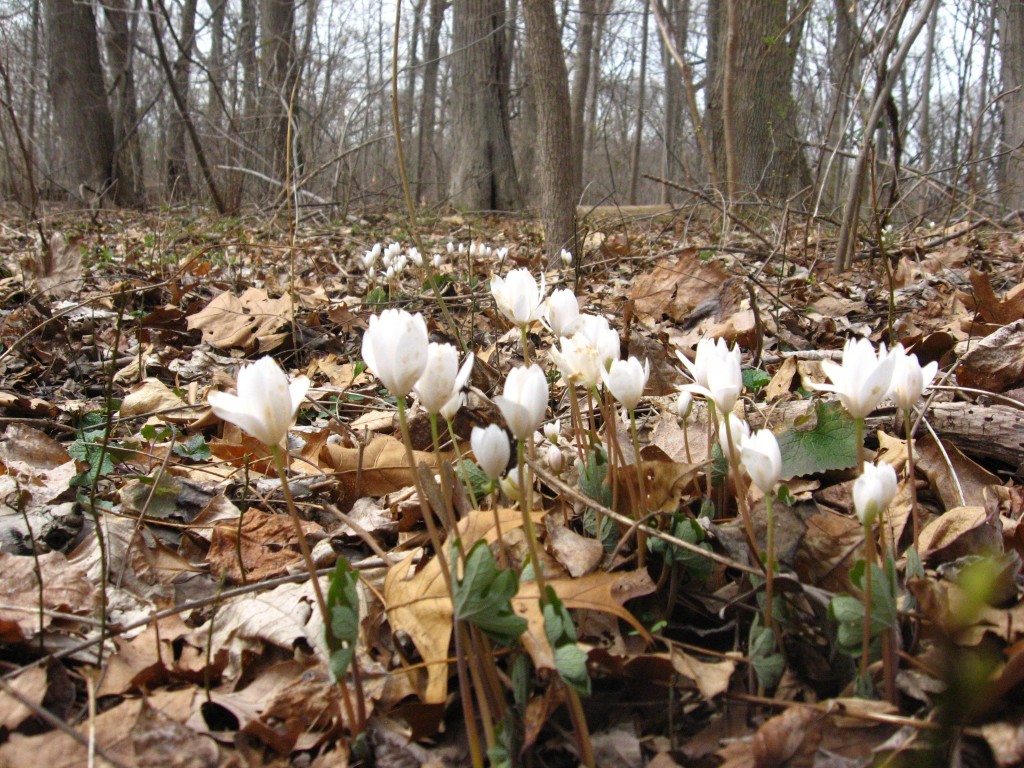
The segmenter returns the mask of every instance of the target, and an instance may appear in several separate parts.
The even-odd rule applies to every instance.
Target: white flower
[[[729,430],[727,434],[725,421],[721,418],[718,422],[718,431],[719,443],[724,447],[729,444],[729,437],[731,437],[733,447],[739,450],[743,444],[750,436],[750,428],[748,423],[734,414],[729,413],[728,418],[728,424]]]
[[[299,377],[290,383],[288,377],[269,355],[240,369],[237,376],[237,395],[214,391],[208,395],[208,401],[214,413],[221,419],[233,423],[270,447],[277,447],[283,442],[294,419],[295,414],[309,387],[309,379],[304,376]]]
[[[813,389],[834,392],[850,415],[856,419],[866,418],[876,407],[889,390],[896,361],[895,356],[887,352],[883,343],[878,354],[867,339],[862,338],[857,340],[849,339],[843,349],[842,366],[828,360],[821,362],[822,368],[833,384],[812,384]]]
[[[578,301],[574,293],[568,289],[561,289],[553,292],[548,299],[544,317],[548,326],[557,338],[572,336],[575,329],[576,322],[579,316],[579,308]]]
[[[458,351],[450,344],[429,343],[426,366],[413,388],[421,404],[429,413],[437,415],[454,398],[461,392],[471,374],[474,356],[469,355],[460,370],[458,360]]]
[[[409,261],[410,261],[419,268],[423,265],[423,258],[422,256],[416,247],[410,247],[407,252]]]
[[[548,388],[543,370],[537,365],[512,369],[506,378],[502,396],[495,397],[494,401],[501,411],[512,434],[518,439],[522,440],[531,435],[543,421],[547,406]]]
[[[696,384],[707,387],[708,383],[707,376],[709,369],[715,366],[718,361],[727,359],[730,354],[735,354],[738,360],[739,352],[735,347],[731,353],[726,341],[721,338],[714,340],[706,337],[700,340],[697,345],[693,363],[680,350],[676,350],[676,354]]]
[[[771,493],[781,478],[782,462],[780,450],[776,437],[770,430],[762,429],[752,434],[742,441],[740,453],[742,463],[754,484],[765,494]]]
[[[436,269],[440,269],[444,262],[443,256],[439,253],[434,253],[432,260],[433,267]]]
[[[693,397],[691,393],[687,391],[680,391],[677,400],[677,414],[679,418],[684,420],[688,418],[692,410]]]
[[[937,362],[932,362],[922,368],[916,356],[912,354],[907,355],[901,345],[896,345],[891,353],[896,359],[889,393],[900,410],[909,411],[920,399],[925,389],[929,387],[935,377],[938,367]]]
[[[692,365],[684,355],[676,353],[694,378],[695,384],[683,385],[680,390],[699,394],[712,401],[721,413],[730,413],[743,389],[739,347],[735,346],[730,350],[724,340],[719,339],[717,344],[705,339],[698,343],[695,361]]]
[[[544,310],[544,295],[546,288],[545,278],[542,273],[540,285],[528,270],[523,268],[511,271],[504,279],[496,275],[491,277],[491,291],[500,312],[516,326],[524,326],[540,318]]]
[[[496,424],[490,424],[486,428],[474,427],[471,434],[471,446],[477,461],[484,473],[492,480],[498,480],[504,472],[510,457],[510,445],[507,433]]]
[[[631,356],[626,360],[615,360],[606,372],[602,367],[601,375],[605,385],[619,403],[629,412],[635,411],[648,380],[650,371],[649,360],[642,365],[636,357]]]
[[[897,480],[895,472],[892,466],[886,463],[876,465],[865,462],[862,473],[854,483],[853,494],[855,512],[864,526],[871,525],[877,516],[887,508],[895,496],[897,489]]]
[[[561,426],[560,419],[556,419],[543,425],[543,435],[551,444],[559,444],[561,433]]]
[[[562,263],[564,267],[568,267],[572,265],[573,259],[572,253],[565,249],[562,249],[560,253],[560,258]]]
[[[581,384],[589,389],[597,386],[601,379],[601,374],[603,370],[603,361],[600,352],[587,337],[581,334],[575,334],[572,338],[561,338],[560,348],[552,347],[549,351],[549,355],[564,378],[572,384]]]
[[[588,340],[596,348],[602,368],[608,368],[612,362],[620,358],[620,340],[617,332],[613,330],[605,317],[583,314],[577,320],[574,336],[580,335]]]
[[[402,309],[386,309],[379,315],[371,316],[368,328],[364,334],[362,344],[362,356],[370,371],[379,378],[385,387],[396,397],[406,397],[422,374],[427,362],[428,336],[425,322],[421,314],[413,315]]]
[[[562,469],[564,465],[564,455],[561,450],[557,445],[552,444],[548,448],[546,454],[546,462],[548,466],[554,473],[558,474]]]

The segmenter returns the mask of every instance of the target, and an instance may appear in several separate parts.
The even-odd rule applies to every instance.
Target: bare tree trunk
[[[192,197],[192,188],[187,156],[185,116],[178,114],[177,110],[172,110],[172,117],[168,130],[168,139],[166,161],[166,190],[171,199],[183,200]],[[191,60],[195,39],[195,21],[197,9],[197,0],[185,0],[182,10],[180,32],[177,37],[178,52],[173,65],[174,85],[190,114],[190,80]]]
[[[662,6],[658,0],[650,0],[660,32],[662,66],[664,71],[664,100],[662,178],[671,179],[682,166],[679,139],[681,131],[684,99],[683,80],[686,76],[677,60],[676,55],[685,64],[685,49],[689,23],[689,0],[669,0],[668,7]],[[659,202],[667,204],[672,202],[672,186],[662,184]]]
[[[995,41],[995,29],[998,4],[993,2],[988,17],[984,34],[984,43],[981,73],[979,78],[976,115],[972,125],[967,162],[968,174],[968,185],[972,199],[980,193],[978,178],[981,173],[981,166],[983,155],[982,145],[985,134],[983,120],[989,105],[989,80],[992,54]]]
[[[643,132],[644,117],[646,106],[646,86],[649,20],[650,10],[649,4],[645,3],[643,7],[640,56],[639,85],[638,101],[633,145],[628,199],[630,205],[637,205],[639,170],[641,155]]]
[[[801,43],[806,4],[799,5],[797,18],[790,18],[787,0],[766,0],[756,3],[733,0],[713,0],[709,3],[708,20],[709,28],[707,116],[712,150],[719,170],[724,170],[730,199],[751,192],[773,199],[782,199],[810,185],[810,173],[797,136],[795,103],[792,94],[792,82],[797,52]]]
[[[935,43],[938,15],[937,5],[928,21],[921,90],[921,109],[919,138],[920,142],[921,162],[922,175],[927,176],[931,174],[932,165],[931,100],[933,61],[935,57]],[[921,216],[926,215],[929,207],[929,197],[926,191],[927,187],[922,187],[918,211]]]
[[[592,165],[596,139],[596,122],[598,98],[599,91],[604,34],[613,0],[598,0],[596,15],[594,35],[594,43],[592,47],[592,58],[590,66],[590,94],[588,98],[587,115],[584,127],[584,144],[583,167],[586,168]]]
[[[452,104],[452,140],[458,149],[452,158],[450,193],[455,205],[468,210],[516,210],[522,205],[510,140],[508,102],[508,82],[504,79],[505,71],[504,0],[455,0],[453,5]]]
[[[241,137],[243,144],[251,150],[258,150],[258,112],[259,70],[257,64],[257,0],[240,0],[240,22],[238,48],[242,67],[242,133]]]
[[[95,17],[91,5],[68,0],[44,0],[48,36],[50,90],[61,148],[61,162],[57,174],[71,194],[89,202],[116,197],[117,180],[114,175],[113,160],[114,148],[113,121],[107,101],[99,50]]]
[[[579,26],[571,100],[572,140],[571,142],[574,186],[581,190],[583,182],[583,163],[585,139],[585,128],[584,124],[586,101],[589,90],[591,60],[594,43],[594,25],[596,6],[596,0],[581,0],[579,10]]]
[[[530,67],[537,109],[538,127],[539,174],[541,191],[541,216],[544,227],[546,251],[549,265],[556,266],[562,248],[572,248],[575,237],[575,212],[576,196],[573,180],[573,153],[571,149],[572,128],[570,114],[568,79],[562,45],[557,25],[553,0],[523,0],[523,10],[526,27],[526,53]]]
[[[225,20],[228,0],[211,0],[210,37],[209,74],[210,78],[207,101],[207,119],[214,132],[218,132],[223,124],[222,118],[227,115],[227,105],[224,100],[225,61],[224,52]]]
[[[297,74],[294,52],[294,0],[261,0],[261,12],[263,83],[261,117],[265,126],[262,146],[268,173],[275,180],[284,180],[289,162],[289,112],[293,107]],[[268,187],[272,192],[277,187]]]
[[[417,200],[422,200],[427,183],[437,183],[437,172],[434,160],[435,149],[434,142],[439,69],[440,65],[440,34],[448,4],[448,0],[430,0],[429,17],[423,76],[423,81],[419,120],[416,156],[417,160],[415,194]]]
[[[145,205],[145,191],[141,147],[138,131],[137,103],[133,61],[133,36],[126,0],[110,0],[104,7],[109,27],[106,39],[107,56],[113,81],[112,90],[114,99],[113,112],[113,125],[115,144],[115,173],[122,181],[124,188],[118,202],[135,207]]]
[[[1012,209],[1024,209],[1024,4],[1018,0],[1000,0],[1001,72],[1003,99],[1003,121],[1000,151],[1005,154],[1002,166],[1000,197],[1002,203]]]

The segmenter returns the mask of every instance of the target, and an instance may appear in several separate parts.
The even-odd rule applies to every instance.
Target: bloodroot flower
[[[271,448],[276,448],[284,441],[295,417],[296,412],[310,386],[309,379],[302,375],[289,383],[288,377],[272,357],[267,356],[239,370],[237,378],[237,395],[220,392],[211,392],[207,399],[214,413],[220,418],[236,425]]]

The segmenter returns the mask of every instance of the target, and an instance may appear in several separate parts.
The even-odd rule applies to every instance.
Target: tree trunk
[[[434,141],[439,68],[440,64],[440,33],[448,3],[447,0],[430,0],[428,28],[423,73],[423,81],[418,130],[416,161],[416,199],[421,201],[428,183],[436,183],[437,172],[434,160],[435,150]]]
[[[1000,17],[1001,72],[1003,99],[1003,118],[1001,152],[1006,153],[1002,163],[1000,198],[1002,203],[1012,209],[1024,209],[1024,3],[1019,0],[1000,0]]]
[[[781,200],[810,185],[810,174],[797,137],[796,111],[791,89],[796,57],[802,35],[804,15],[790,19],[786,0],[766,0],[756,3],[733,0],[711,0],[708,12],[709,35],[708,54],[709,89],[706,112],[712,149],[718,169],[730,180],[726,161],[732,159],[736,195],[754,193],[775,200]],[[731,104],[735,146],[730,154],[726,148],[726,96]],[[726,76],[726,69],[731,69],[731,78]],[[802,3],[798,13],[807,7]]]
[[[142,207],[145,203],[145,191],[141,147],[137,126],[138,120],[133,61],[133,42],[132,25],[126,0],[111,0],[104,7],[105,13],[109,27],[106,42],[107,56],[113,80],[113,128],[115,143],[115,174],[123,180],[119,202],[134,207]],[[136,6],[133,17],[137,17],[138,10]]]
[[[573,180],[572,124],[571,126],[568,80],[563,50],[557,24],[553,0],[523,0],[523,10],[526,27],[526,50],[536,102],[538,126],[539,177],[541,190],[541,217],[543,222],[547,257],[549,266],[557,265],[562,248],[574,249],[576,195]]]
[[[922,176],[927,177],[931,174],[933,154],[931,128],[931,98],[933,62],[935,58],[935,43],[938,14],[936,7],[929,19],[926,34],[926,45],[924,55],[924,67],[921,86],[921,109],[919,139],[920,140],[921,168]],[[918,211],[921,216],[927,215],[929,208],[929,197],[926,186],[921,191]]]
[[[583,181],[583,164],[585,141],[585,128],[584,124],[586,103],[589,87],[592,50],[594,43],[594,25],[596,6],[596,0],[581,0],[579,10],[579,30],[577,43],[571,100],[572,139],[571,144],[574,186],[578,189],[582,189]]]
[[[664,94],[662,177],[671,180],[683,167],[680,141],[684,100],[683,83],[684,75],[673,54],[673,50],[682,59],[685,55],[685,49],[689,25],[689,0],[669,0],[668,7],[655,6],[656,18],[658,13],[663,12],[667,28],[664,35],[659,36],[664,78]],[[660,203],[669,204],[672,200],[672,186],[661,185]],[[656,4],[660,0],[651,0]]]
[[[265,124],[263,151],[269,176],[277,180],[284,180],[289,166],[289,111],[294,108],[293,98],[297,81],[297,73],[294,52],[294,0],[262,0],[261,11],[263,86],[261,117]]]
[[[118,180],[114,174],[113,160],[114,150],[113,120],[107,100],[97,39],[95,17],[91,5],[70,0],[45,0],[44,4],[49,43],[49,86],[61,149],[61,160],[56,174],[71,194],[91,203],[101,202],[107,198],[116,200]]]
[[[173,200],[181,200],[191,198],[192,188],[186,146],[186,133],[185,116],[180,114],[178,110],[172,110],[172,118],[169,126],[166,162],[166,187],[169,198]],[[197,9],[197,0],[185,0],[182,11],[180,32],[177,38],[178,52],[173,65],[174,85],[186,107],[190,109],[189,97],[191,60],[195,39],[195,21]]]
[[[584,127],[584,144],[583,167],[591,167],[595,150],[598,95],[600,87],[601,66],[603,49],[602,45],[608,17],[611,10],[613,0],[598,0],[597,16],[595,21],[594,40],[592,47],[592,57],[590,67],[590,94],[588,98],[587,115]]]
[[[639,171],[641,155],[646,95],[647,60],[650,5],[646,2],[643,9],[640,50],[639,91],[631,163],[630,181],[628,199],[630,205],[636,205],[638,201],[638,191]]]
[[[504,0],[455,0],[453,5],[452,102],[452,139],[458,150],[452,157],[450,193],[454,205],[467,210],[516,210],[522,205],[510,140],[508,102],[508,82],[504,79],[505,69]]]

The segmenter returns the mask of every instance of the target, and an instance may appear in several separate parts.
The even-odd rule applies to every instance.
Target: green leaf
[[[589,695],[591,688],[590,678],[587,669],[587,656],[577,643],[577,636],[574,623],[568,609],[558,597],[553,588],[549,586],[540,602],[544,620],[545,634],[553,650],[556,669],[563,681],[583,695]]]
[[[713,568],[711,560],[698,554],[669,543],[659,538],[653,537],[648,539],[649,549],[654,553],[663,556],[667,565],[677,563],[684,567],[693,579],[704,581],[711,575]],[[671,532],[673,536],[711,552],[711,547],[704,542],[705,533],[699,522],[690,518],[681,513],[676,513],[673,517]]]
[[[818,401],[812,414],[808,414],[796,420],[795,424],[777,437],[782,458],[782,478],[801,477],[832,470],[851,468],[856,465],[857,450],[855,422],[838,403]]]
[[[742,371],[742,380],[744,388],[756,393],[770,382],[772,377],[764,371],[759,369],[751,368]]]
[[[335,682],[344,677],[354,657],[359,625],[359,609],[357,585],[359,577],[345,558],[340,557],[330,578],[330,585],[326,598],[330,622],[325,629],[325,636],[330,654],[330,674]]]
[[[209,459],[212,454],[202,434],[194,434],[183,442],[175,445],[173,449],[174,453],[184,458],[189,458],[198,461]]]
[[[468,459],[464,459],[456,466],[456,471],[464,483],[467,483],[472,491],[474,497],[474,501],[478,503],[487,497],[492,490],[493,485],[491,481],[480,467],[474,462]]]
[[[760,616],[756,616],[750,628],[748,654],[760,684],[767,688],[773,688],[778,684],[784,670],[784,658],[782,654],[776,651],[775,637],[770,628],[763,626],[760,622]]]
[[[848,595],[840,595],[833,598],[829,607],[831,616],[838,623],[837,636],[837,643],[840,649],[849,654],[854,655],[861,653],[863,642],[864,604],[861,599]],[[886,573],[880,566],[872,564],[872,583],[870,637],[877,638],[884,630],[895,626],[898,616],[896,608],[895,572]],[[850,571],[851,583],[863,592],[865,584],[865,563],[860,559]]]
[[[476,543],[465,557],[464,575],[461,580],[453,580],[455,618],[473,623],[494,639],[506,644],[514,643],[526,629],[528,621],[514,613],[510,600],[518,591],[519,578],[512,569],[498,569],[490,548],[481,540]]]

